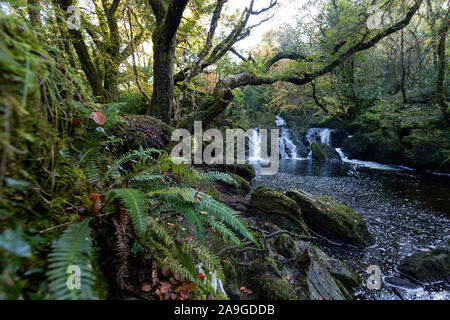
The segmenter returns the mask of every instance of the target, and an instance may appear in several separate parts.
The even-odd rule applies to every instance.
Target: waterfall
[[[248,158],[250,163],[254,163],[261,160],[261,136],[260,136],[258,128],[255,128],[251,137],[249,137],[249,158]]]
[[[276,125],[281,128],[280,132],[279,143],[279,147],[281,158],[282,159],[304,159],[299,157],[298,158],[297,147],[291,138],[290,131],[289,129],[285,127],[286,123],[286,121],[281,117],[277,116],[275,119]]]
[[[305,139],[309,142],[309,149],[312,143],[324,143],[328,145],[332,144],[331,143],[331,134],[333,131],[333,129],[325,128],[309,128],[311,129],[308,129]],[[308,159],[312,159],[312,151],[310,150],[308,154]]]

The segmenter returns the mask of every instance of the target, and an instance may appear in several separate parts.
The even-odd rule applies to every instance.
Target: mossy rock
[[[272,275],[261,274],[253,278],[252,283],[252,287],[255,292],[259,298],[267,300],[292,300],[297,298],[295,291],[285,279],[282,279]]]
[[[123,140],[122,150],[117,150],[120,152],[128,152],[129,150],[138,149],[142,146],[144,148],[150,148],[165,149],[171,143],[171,134],[174,129],[163,122],[151,116],[139,115],[128,115],[123,117],[126,124],[116,128],[114,134]]]
[[[233,173],[229,173],[232,178],[236,181],[237,185],[235,184],[223,182],[225,184],[229,186],[232,192],[233,192],[240,196],[244,197],[252,190],[248,181],[242,177],[238,175]]]
[[[312,247],[306,247],[303,251],[298,253],[297,258],[297,262],[300,270],[302,270],[302,274],[299,276],[300,288],[297,293],[300,296],[310,300],[347,300],[352,299],[351,295],[341,283],[331,275],[323,261],[318,257],[318,253],[316,249]]]
[[[361,278],[344,263],[342,261],[330,257],[319,248],[304,241],[295,241],[289,234],[282,234],[275,240],[274,247],[278,253],[289,259],[296,257],[299,254],[313,249],[316,253],[316,257],[323,263],[330,274],[343,285],[346,289],[350,291],[359,286],[362,282]]]
[[[254,167],[250,164],[236,164],[230,165],[226,164],[221,166],[225,172],[234,173],[242,177],[248,181],[250,181],[256,176]]]
[[[283,228],[287,228],[296,230],[303,229],[304,227],[302,212],[296,202],[285,195],[277,191],[261,186],[254,189],[251,197],[250,204],[252,207],[265,214],[267,214],[269,219],[274,223]]]
[[[423,283],[429,283],[443,281],[450,282],[450,250],[447,248],[438,248],[433,250],[425,252],[419,252],[405,258],[401,262],[398,268],[399,271]]]
[[[286,191],[286,195],[295,201],[302,209],[304,221],[309,228],[330,240],[360,247],[365,247],[374,243],[374,239],[368,231],[364,220],[357,212],[347,206],[332,199],[324,196],[313,195],[298,189]]]
[[[325,161],[326,160],[340,160],[340,157],[337,151],[332,147],[331,147],[324,143],[312,143],[311,146],[312,155],[313,159]]]
[[[369,147],[370,143],[370,139],[362,133],[357,133],[351,137],[347,138],[343,141],[343,150],[349,158],[353,159],[370,160],[368,154]]]

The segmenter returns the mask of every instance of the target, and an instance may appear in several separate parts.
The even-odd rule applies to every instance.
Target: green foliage
[[[91,231],[89,225],[90,217],[80,222],[70,225],[56,241],[48,258],[50,265],[47,274],[50,282],[49,287],[51,298],[60,300],[69,299],[73,300],[84,299],[95,299],[96,297],[92,290],[94,283],[93,271],[90,259],[92,254],[92,240],[90,234]],[[78,267],[80,271],[80,288],[75,287],[70,290],[68,284],[70,281],[70,266]],[[71,283],[76,285],[76,280]]]
[[[138,190],[130,188],[124,189],[114,189],[109,191],[106,195],[106,200],[118,199],[124,204],[126,208],[128,213],[131,217],[133,223],[136,229],[141,236],[145,233],[146,229],[146,212],[147,206],[146,201],[145,194]]]

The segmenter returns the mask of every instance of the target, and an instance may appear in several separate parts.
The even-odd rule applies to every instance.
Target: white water
[[[286,121],[281,117],[278,116],[274,118],[277,126],[281,127],[281,134],[279,138],[279,147],[281,158],[285,159],[304,160],[306,158],[298,157],[297,147],[293,141],[292,141],[289,129],[284,127],[286,125]]]
[[[254,163],[261,160],[261,137],[257,128],[254,129],[254,134],[250,137],[249,138],[249,161],[250,163]]]
[[[282,117],[276,116],[275,121],[276,125],[280,127],[279,148],[281,159],[303,160],[312,159],[312,153],[310,149],[307,158],[300,157],[298,156],[297,147],[293,140],[292,141],[290,130],[285,127],[286,122]],[[361,167],[365,167],[373,169],[393,171],[407,170],[412,171],[413,169],[407,167],[387,165],[371,161],[366,161],[354,159],[349,159],[342,150],[341,148],[335,148],[341,158],[341,161]],[[324,143],[331,146],[331,133],[335,130],[328,128],[309,128],[305,137],[310,146],[313,143]],[[266,159],[261,158],[261,137],[257,128],[255,128],[253,136],[249,138],[249,144],[250,148],[249,163],[266,162],[270,160]]]

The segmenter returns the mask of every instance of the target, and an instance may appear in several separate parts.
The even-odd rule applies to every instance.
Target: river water
[[[450,176],[422,173],[402,167],[388,166],[374,163],[347,159],[339,149],[343,161],[317,161],[310,159],[281,159],[279,173],[274,176],[262,176],[258,174],[252,182],[253,186],[265,186],[281,191],[298,188],[314,194],[328,196],[349,206],[361,214],[365,220],[369,230],[376,239],[376,244],[369,248],[358,249],[343,245],[333,244],[325,239],[316,240],[316,244],[326,253],[347,263],[364,279],[363,284],[353,296],[357,299],[450,299],[450,284],[446,283],[428,285],[420,284],[410,281],[408,285],[393,285],[392,277],[401,277],[396,268],[403,257],[422,250],[426,251],[438,247],[448,247],[450,238]],[[382,287],[378,290],[370,290],[364,285],[369,275],[366,271],[369,265],[379,266],[382,273]]]

